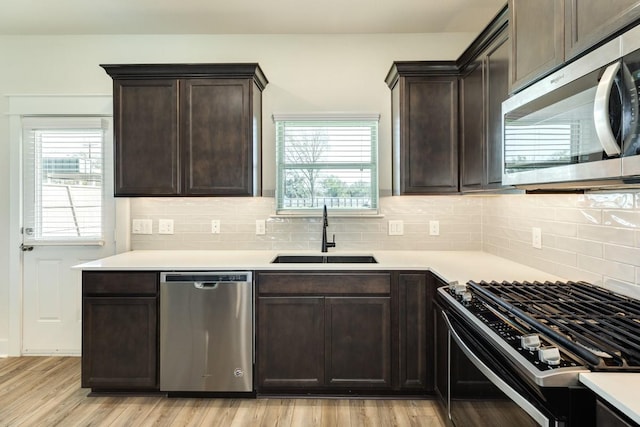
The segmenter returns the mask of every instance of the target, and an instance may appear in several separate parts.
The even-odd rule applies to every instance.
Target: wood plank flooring
[[[20,357],[16,358],[0,358],[0,426],[211,426],[228,427],[263,426],[278,427],[282,426],[357,427],[363,426],[380,427],[405,426],[444,427],[439,417],[435,401],[427,400],[328,399],[229,399],[169,398],[162,396],[88,396],[89,390],[80,387],[80,357]]]

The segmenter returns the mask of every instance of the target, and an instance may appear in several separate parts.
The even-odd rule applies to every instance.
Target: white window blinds
[[[297,212],[321,209],[325,204],[329,209],[347,212],[378,212],[378,157],[377,152],[379,115],[273,115],[276,126],[277,174],[277,186],[276,190],[277,208],[278,213]]]
[[[106,123],[100,117],[23,117],[23,174],[24,196],[23,204],[24,222],[24,241],[31,244],[65,243],[69,244],[98,242],[103,239],[103,208],[104,138]]]

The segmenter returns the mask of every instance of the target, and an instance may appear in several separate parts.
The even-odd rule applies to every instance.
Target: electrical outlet
[[[541,228],[537,227],[533,227],[532,230],[532,246],[537,249],[541,249],[542,247],[542,239]]]
[[[265,235],[266,233],[266,221],[263,219],[259,219],[257,220],[256,221],[256,235]]]
[[[174,234],[174,223],[173,219],[159,219],[158,228],[158,233],[161,234]]]
[[[215,220],[211,220],[211,233],[214,234],[220,234],[220,220],[214,219]]]
[[[388,235],[402,235],[404,234],[403,225],[403,221],[401,220],[389,220],[388,223]]]
[[[439,221],[435,220],[430,220],[429,223],[429,234],[433,236],[437,236],[440,235],[439,228]]]
[[[152,234],[152,219],[133,219],[132,222],[132,231],[131,229],[132,234]]]

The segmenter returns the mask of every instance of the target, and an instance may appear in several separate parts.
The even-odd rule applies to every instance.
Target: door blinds
[[[25,243],[34,244],[75,244],[100,243],[103,238],[103,209],[104,137],[107,123],[99,117],[23,117],[23,226]]]

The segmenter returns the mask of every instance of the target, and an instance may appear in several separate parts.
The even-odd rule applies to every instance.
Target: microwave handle
[[[609,107],[609,99],[616,75],[620,68],[620,61],[617,61],[606,68],[597,87],[594,103],[594,121],[597,136],[606,154],[611,157],[612,156],[620,155],[621,150],[612,131],[610,124]]]

